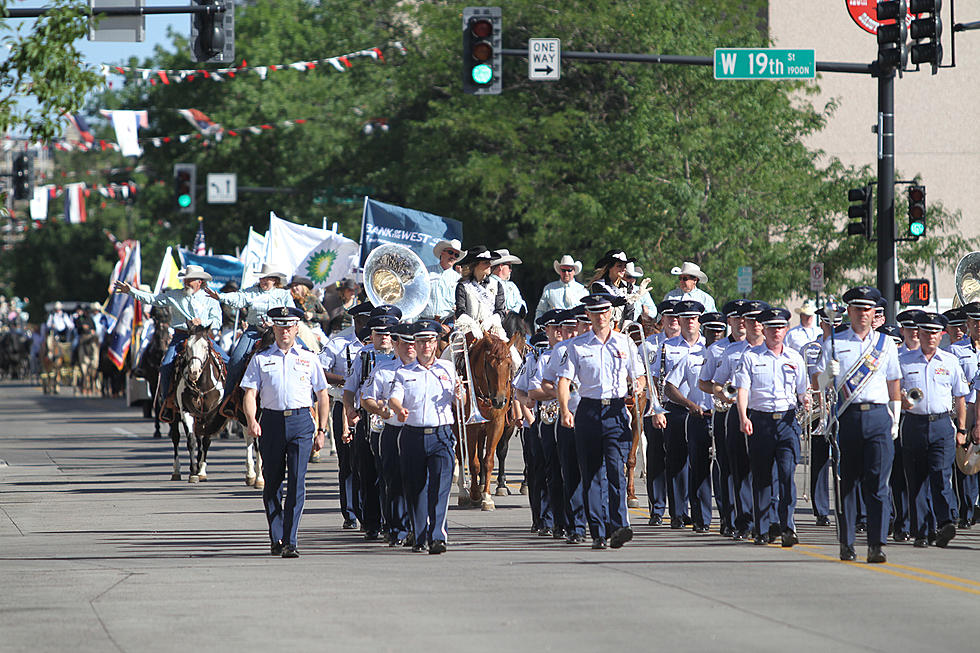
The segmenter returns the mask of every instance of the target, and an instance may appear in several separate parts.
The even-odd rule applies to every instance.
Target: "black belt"
[[[407,425],[401,427],[403,431],[411,429],[412,430],[421,432],[422,434],[429,435],[434,434],[438,429],[443,428],[447,428],[451,425],[444,425],[433,427],[427,427],[411,426]]]
[[[860,403],[851,403],[847,408],[847,410],[855,409],[861,411],[868,411],[873,409],[877,407],[882,407],[886,404],[873,403],[869,402],[862,402]]]
[[[914,418],[931,422],[937,421],[943,419],[950,419],[950,411],[945,411],[947,412],[928,414],[918,414],[906,412],[905,414],[906,418]]]
[[[597,403],[603,406],[625,406],[625,398],[596,399],[584,397],[580,398],[580,402],[586,402]]]
[[[681,405],[671,401],[666,401],[666,407],[668,411],[688,412],[687,408]]]
[[[266,412],[277,414],[280,414],[284,416],[290,416],[295,414],[299,414],[304,411],[309,412],[310,407],[302,407],[300,408],[283,410],[263,409]]]
[[[775,421],[781,420],[789,416],[795,416],[796,407],[793,407],[785,411],[777,412],[761,411],[753,409],[748,409],[748,413],[754,416],[760,416],[770,418]]]

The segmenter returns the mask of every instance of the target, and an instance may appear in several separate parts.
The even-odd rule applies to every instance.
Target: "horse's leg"
[[[496,457],[498,469],[497,478],[497,486],[495,492],[495,496],[509,496],[511,492],[507,484],[505,470],[505,461],[509,448],[509,443],[514,431],[512,427],[505,427],[503,436],[497,446],[496,453]]]
[[[169,434],[172,441],[174,454],[173,461],[173,470],[171,478],[172,481],[177,481],[181,480],[179,456],[180,430],[178,420],[175,419],[169,426]]]
[[[262,457],[260,448],[258,445],[258,440],[254,440],[255,444],[254,449],[256,457],[256,479],[254,485],[256,489],[260,490],[264,489],[265,482],[264,482]],[[243,428],[247,434],[247,428],[243,427]]]
[[[245,484],[248,486],[254,486],[256,479],[256,475],[255,466],[253,460],[253,450],[257,449],[254,438],[250,435],[245,435],[245,441],[246,445],[245,450],[246,454],[245,459],[246,466],[245,473]]]
[[[637,452],[641,436],[642,424],[638,409],[640,405],[635,405],[631,417],[632,433],[633,437],[626,463],[626,478],[627,506],[630,508],[638,508],[640,504],[635,492],[635,471],[637,463]]]
[[[198,443],[194,427],[194,418],[187,413],[181,412],[180,417],[185,429],[187,447],[189,455],[190,472],[188,481],[191,483],[199,483]]]
[[[198,440],[199,454],[199,480],[203,482],[207,480],[207,454],[210,446],[211,438],[209,434],[200,431],[200,432],[196,434]]]
[[[467,443],[469,456],[470,484],[470,499],[473,504],[482,504],[482,467],[483,449],[482,444],[484,437],[485,424],[481,424],[468,431]]]
[[[486,425],[484,432],[486,433],[482,472],[483,476],[482,510],[486,511],[496,509],[489,489],[493,478],[494,460],[497,447],[502,437],[503,432],[506,427],[506,412],[498,412],[497,417]]]

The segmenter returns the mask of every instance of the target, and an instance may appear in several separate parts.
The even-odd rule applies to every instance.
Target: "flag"
[[[68,184],[64,187],[64,218],[65,222],[74,224],[86,222],[86,211],[84,191],[85,185],[83,181],[78,183]]]
[[[282,219],[271,213],[265,261],[280,266],[293,275],[308,276],[314,283],[314,287],[321,287],[338,281],[350,274],[357,263],[359,244],[332,231],[293,223]]]
[[[197,255],[202,256],[207,253],[206,249],[205,236],[203,228],[203,220],[199,220],[199,225],[192,248],[193,253]]]
[[[244,266],[239,259],[229,255],[199,255],[184,249],[177,249],[183,266],[192,265],[199,265],[213,277],[213,283],[217,288],[229,281],[241,282]]]
[[[178,277],[179,269],[172,255],[172,247],[168,246],[160,266],[153,292],[157,295],[164,290],[174,288],[180,288],[182,284]]]
[[[85,119],[81,114],[73,113],[67,113],[63,115],[78,134],[79,141],[89,144],[94,143],[94,137]]]
[[[49,196],[49,190],[50,186],[34,186],[33,191],[33,196],[30,201],[30,214],[32,219],[38,221],[47,219]]]
[[[212,120],[205,114],[199,110],[195,109],[178,109],[179,113],[199,131],[204,135],[220,134],[223,130],[222,126]]]
[[[121,370],[132,342],[136,313],[135,309],[136,303],[134,298],[126,293],[115,293],[111,296],[105,312],[109,320],[106,337],[108,357],[117,368]],[[118,278],[137,288],[140,283],[141,255],[138,240],[134,247],[130,248]]]
[[[139,144],[137,132],[139,127],[148,127],[148,112],[144,110],[137,111],[129,110],[101,110],[100,113],[110,119],[114,128],[120,152],[125,156],[139,156],[143,153]]]
[[[258,233],[250,227],[248,239],[246,244],[239,257],[243,264],[244,268],[244,275],[241,283],[241,287],[247,287],[255,283],[258,279],[255,271],[259,269],[263,261],[266,261],[267,235]]]
[[[360,265],[362,267],[370,251],[381,245],[391,243],[405,246],[415,252],[429,269],[440,263],[433,253],[433,247],[441,240],[462,239],[462,223],[456,220],[412,209],[404,208],[384,203],[365,197],[362,219]]]

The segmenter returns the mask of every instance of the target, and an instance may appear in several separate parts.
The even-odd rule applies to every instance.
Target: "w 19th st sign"
[[[560,79],[560,67],[561,55],[560,38],[533,38],[528,40],[528,79],[534,81],[556,81]]]
[[[814,50],[800,49],[734,48],[719,48],[714,50],[714,78],[720,80],[764,80],[793,79],[815,79],[816,67]]]

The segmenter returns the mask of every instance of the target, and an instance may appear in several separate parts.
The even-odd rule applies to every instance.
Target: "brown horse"
[[[61,342],[54,331],[49,330],[42,344],[40,352],[41,374],[42,391],[46,394],[58,394],[64,366],[70,361],[71,353],[71,343]]]
[[[179,453],[179,431],[176,427],[178,420],[184,427],[188,447],[190,474],[188,479],[191,483],[207,480],[206,458],[211,438],[224,425],[225,419],[218,411],[223,393],[226,370],[224,362],[214,349],[205,329],[197,326],[186,341],[175,374],[177,408],[180,418],[171,425],[171,437],[174,449],[174,467],[172,480],[180,480]]]
[[[98,334],[93,331],[86,331],[80,334],[77,349],[79,376],[77,390],[84,395],[95,395],[98,391],[98,372],[100,353],[100,345]]]
[[[471,414],[470,395],[475,396],[478,410],[486,422],[465,426],[466,450],[470,475],[470,490],[468,498],[464,495],[462,473],[459,478],[460,494],[460,505],[480,504],[483,510],[494,510],[495,506],[490,492],[496,450],[506,427],[513,397],[512,390],[513,361],[511,357],[510,348],[519,337],[516,333],[509,343],[487,332],[483,338],[472,341],[468,346],[470,369],[473,375],[472,392],[466,391],[464,413],[467,417]],[[458,369],[458,373],[465,379],[465,370]],[[457,452],[458,458],[462,460],[462,452]]]

